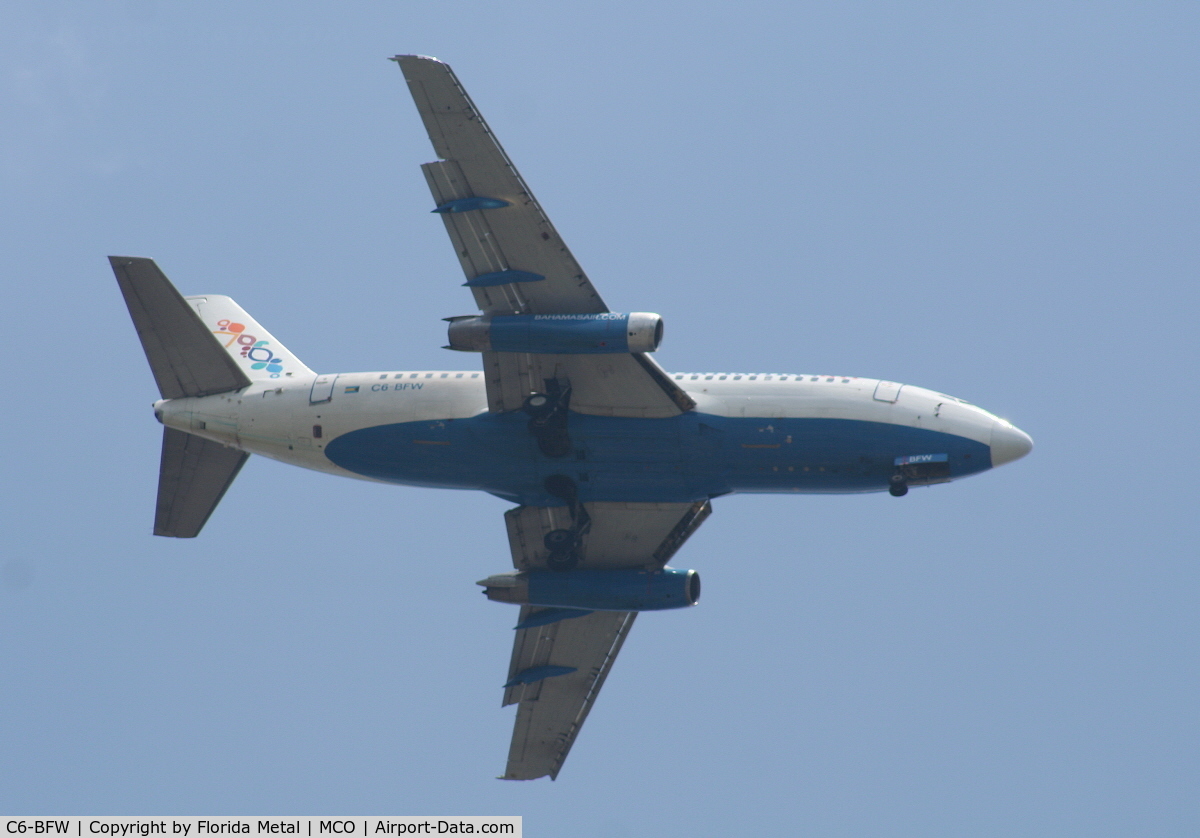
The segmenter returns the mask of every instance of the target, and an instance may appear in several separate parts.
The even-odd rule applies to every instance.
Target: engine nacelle
[[[661,316],[651,313],[636,312],[626,314],[616,313],[474,316],[453,318],[448,329],[449,348],[462,351],[490,351],[547,354],[591,354],[653,352],[659,347],[663,334],[663,322]]]
[[[700,594],[700,580],[697,571],[664,567],[661,571],[616,570],[533,571],[492,576],[478,583],[483,586],[489,599],[509,603],[603,611],[647,611],[688,607],[697,604]]]

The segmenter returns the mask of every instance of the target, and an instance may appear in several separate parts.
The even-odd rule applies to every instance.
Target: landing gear
[[[905,495],[908,491],[907,478],[902,474],[893,474],[889,480],[889,493],[895,497],[900,497]]]
[[[572,521],[572,527],[551,530],[544,535],[543,543],[548,553],[546,564],[550,570],[563,571],[574,569],[582,559],[582,540],[590,528],[590,516],[578,500],[576,482],[565,474],[552,474],[545,479],[544,484],[547,493],[568,503]]]
[[[553,552],[572,549],[578,545],[578,536],[573,530],[565,529],[558,529],[548,532],[544,537],[544,545],[548,551]]]
[[[545,456],[553,458],[565,457],[571,452],[572,446],[567,427],[569,401],[571,391],[570,386],[562,387],[554,380],[547,380],[547,393],[535,393],[527,397],[522,406],[522,410],[530,416],[527,427],[530,432],[537,440],[539,448]]]
[[[522,410],[532,416],[540,416],[553,406],[550,399],[547,395],[539,393],[535,393],[526,398],[522,406]]]
[[[546,560],[547,567],[553,571],[566,571],[574,569],[579,563],[580,558],[577,552],[573,551],[558,551],[550,553]]]

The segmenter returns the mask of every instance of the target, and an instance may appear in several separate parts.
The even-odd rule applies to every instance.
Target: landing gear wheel
[[[544,547],[553,553],[568,550],[574,547],[578,541],[576,535],[573,530],[565,529],[558,529],[548,532],[544,537]]]
[[[547,558],[546,562],[549,569],[553,571],[567,571],[575,568],[579,562],[579,555],[573,550],[562,550],[552,552]]]
[[[900,474],[893,474],[889,481],[889,493],[895,497],[901,497],[908,493],[908,487],[905,476]]]
[[[538,393],[534,393],[526,398],[522,406],[522,410],[528,414],[535,416],[541,415],[549,410],[552,406],[550,397],[544,394]]]

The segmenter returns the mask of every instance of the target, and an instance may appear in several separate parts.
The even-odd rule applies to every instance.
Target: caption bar
[[[493,835],[522,838],[522,817],[515,816],[277,817],[269,817],[4,817],[2,838],[17,836],[49,838],[148,838],[152,836],[171,836],[175,838],[211,838],[215,836],[263,835],[344,838],[382,838],[415,835]]]

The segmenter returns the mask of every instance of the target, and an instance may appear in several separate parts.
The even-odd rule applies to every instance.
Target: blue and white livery
[[[655,313],[609,311],[447,65],[422,55],[396,56],[439,159],[422,167],[479,312],[448,318],[448,349],[479,354],[475,369],[317,374],[302,363],[230,298],[217,295],[182,297],[150,258],[109,257],[162,396],[153,409],[165,428],[154,533],[174,537],[196,537],[250,453],[329,473],[387,483],[489,492],[515,504],[505,515],[514,569],[480,581],[489,599],[519,605],[513,653],[504,685],[504,704],[519,705],[504,779],[556,777],[639,611],[689,608],[700,599],[700,576],[667,563],[711,512],[711,499],[731,493],[907,493],[910,487],[950,482],[1020,458],[1033,448],[1029,437],[1010,423],[952,396],[901,383],[838,375],[737,373],[666,373],[649,357],[663,339],[663,319]]]

